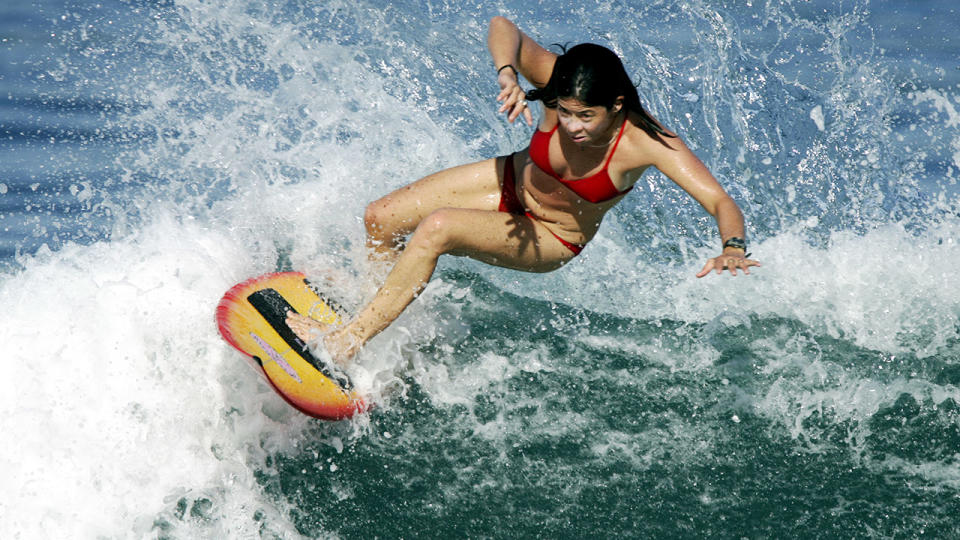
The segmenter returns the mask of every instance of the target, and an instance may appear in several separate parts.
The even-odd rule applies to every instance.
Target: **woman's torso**
[[[586,244],[596,233],[604,215],[622,199],[649,164],[636,144],[638,135],[647,136],[629,120],[620,119],[616,124],[616,134],[605,147],[578,148],[573,142],[566,139],[561,127],[553,128],[557,125],[556,112],[548,109],[540,127],[539,144],[546,144],[543,138],[549,135],[549,142],[545,148],[534,149],[540,163],[551,170],[544,170],[532,160],[530,147],[516,154],[517,192],[526,209],[535,217],[563,239],[576,244]],[[602,193],[605,198],[593,203],[585,199],[595,193]],[[582,180],[592,183],[601,183],[599,190],[585,184],[576,184]],[[574,190],[580,190],[585,196],[578,195]],[[549,158],[549,164],[543,162]]]

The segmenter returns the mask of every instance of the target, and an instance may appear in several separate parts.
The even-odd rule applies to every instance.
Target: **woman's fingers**
[[[525,94],[519,87],[515,86],[512,88],[503,90],[498,97],[498,101],[504,102],[501,106],[500,111],[501,112],[511,109],[521,101],[524,100]]]
[[[527,124],[532,126],[532,115],[530,112],[528,102],[524,99],[520,99],[515,103],[513,108],[508,117],[508,121],[512,122],[518,118],[522,114],[525,118]]]
[[[705,276],[713,269],[714,265],[714,259],[708,259],[701,271],[696,274],[696,277],[701,278]]]
[[[722,269],[728,269],[733,276],[737,276],[737,270],[739,263],[737,259],[730,257],[728,257],[725,262],[724,267],[720,269],[718,269],[718,273],[722,273]]]
[[[528,125],[532,125],[532,115],[529,109],[529,105],[525,98],[525,94],[519,86],[514,84],[502,89],[496,98],[503,103],[498,109],[498,113],[507,113],[509,122],[513,123],[522,113]]]
[[[745,275],[750,275],[750,267],[755,266],[759,267],[762,266],[758,261],[741,257],[736,257],[722,255],[718,257],[709,259],[695,277],[702,278],[714,270],[718,274],[722,274],[724,270],[729,270],[732,276],[738,275],[737,269],[742,270]]]

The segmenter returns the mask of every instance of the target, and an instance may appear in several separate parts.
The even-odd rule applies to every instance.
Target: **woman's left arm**
[[[750,274],[749,267],[761,265],[758,261],[747,259],[743,216],[738,206],[694,153],[678,138],[664,138],[653,143],[659,146],[655,152],[656,158],[654,164],[657,168],[693,197],[706,211],[716,219],[723,247],[721,255],[709,259],[697,275],[703,277],[715,270],[718,274],[728,269],[735,276],[739,268],[746,274]]]

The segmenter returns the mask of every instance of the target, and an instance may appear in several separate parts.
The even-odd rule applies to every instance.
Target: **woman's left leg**
[[[421,222],[373,300],[348,324],[338,327],[324,337],[324,343],[331,356],[339,362],[344,362],[354,355],[363,344],[389,326],[424,288],[435,270],[439,255],[446,254],[470,257],[493,265],[531,272],[547,272],[558,268],[574,257],[573,253],[559,242],[543,224],[526,216],[493,211],[448,208],[435,211]],[[293,315],[287,322],[301,338],[308,339],[311,331],[317,329],[317,321]]]
[[[399,255],[404,238],[415,230],[419,223],[434,211],[443,208],[467,208],[481,210],[497,210],[501,195],[505,157],[498,157],[471,164],[462,165],[439,171],[396,190],[368,205],[364,217],[368,245],[374,258],[394,262]]]

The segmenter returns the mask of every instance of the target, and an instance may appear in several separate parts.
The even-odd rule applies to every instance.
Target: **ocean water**
[[[0,537],[16,538],[960,538],[960,213],[960,42],[955,29],[960,9],[950,1],[628,1],[550,2],[160,0],[34,1],[0,6],[0,296],[3,375],[0,380]],[[765,265],[748,277],[693,277],[718,244],[714,221],[665,177],[650,171],[605,222],[600,234],[574,262],[549,275],[527,275],[448,257],[421,298],[364,351],[354,375],[377,406],[351,421],[326,422],[304,417],[285,405],[217,334],[212,315],[221,294],[237,281],[272,270],[299,269],[315,276],[354,309],[370,296],[361,218],[365,203],[434,170],[517,150],[531,132],[496,115],[494,68],[484,45],[488,20],[506,14],[542,44],[599,41],[619,51],[652,113],[683,136],[745,210],[753,254]]]

